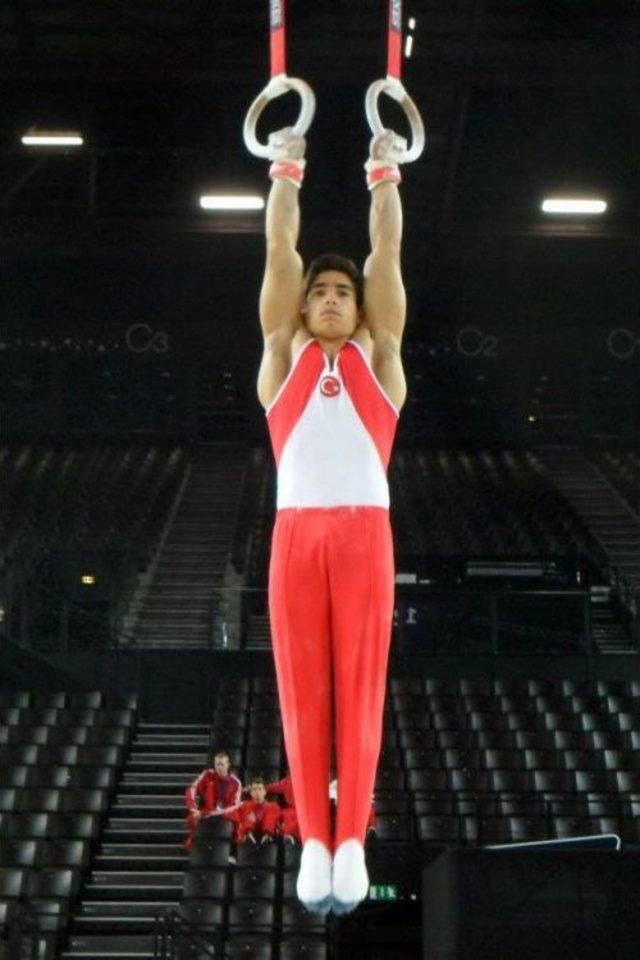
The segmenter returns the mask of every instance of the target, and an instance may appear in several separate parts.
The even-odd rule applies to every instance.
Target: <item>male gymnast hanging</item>
[[[331,253],[314,259],[305,274],[297,246],[300,218],[298,197],[304,171],[305,140],[281,130],[278,158],[269,169],[272,182],[266,213],[266,267],[259,301],[264,350],[258,378],[258,396],[265,410],[277,468],[277,512],[270,559],[269,598],[272,636],[284,732],[303,845],[296,892],[306,907],[320,913],[349,913],[368,893],[368,877],[363,849],[381,742],[383,709],[393,609],[394,567],[386,474],[399,413],[407,394],[400,349],[407,308],[400,264],[402,221],[398,167],[393,160],[393,133],[374,138],[366,168],[371,197],[370,220],[371,249],[362,276],[351,260]],[[332,727],[340,788],[335,834],[331,836],[329,790]]]

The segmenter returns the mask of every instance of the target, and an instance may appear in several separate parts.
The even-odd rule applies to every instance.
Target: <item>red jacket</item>
[[[243,802],[236,809],[224,812],[223,816],[239,825],[242,831],[246,831],[258,829],[270,833],[274,833],[281,811],[279,805],[273,802],[258,802],[250,799]]]
[[[200,774],[185,791],[185,802],[189,810],[200,809],[204,814],[219,810],[235,809],[240,805],[242,788],[240,781],[234,774],[230,773],[225,777],[221,777],[213,768],[203,770]]]
[[[295,802],[292,785],[290,777],[286,777],[281,780],[267,785],[266,790],[267,794],[275,794],[282,797],[287,807],[295,807]]]

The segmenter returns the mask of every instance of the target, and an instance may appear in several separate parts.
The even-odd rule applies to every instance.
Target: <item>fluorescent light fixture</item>
[[[566,214],[573,215],[588,214],[592,215],[605,213],[608,204],[603,200],[595,199],[560,198],[553,199],[549,198],[543,201],[542,206],[542,212],[550,214]]]
[[[82,146],[84,142],[83,138],[79,133],[72,131],[45,131],[37,132],[33,130],[21,137],[22,144],[26,146]]]
[[[416,25],[416,18],[412,17],[408,19],[408,27],[410,30],[414,30]]]
[[[408,34],[406,38],[404,52],[405,58],[409,58],[411,55],[413,47],[413,35]]]
[[[96,583],[96,579],[95,575],[89,574],[83,574],[81,577],[81,581],[83,585],[93,585]]]
[[[205,210],[234,211],[262,210],[265,206],[263,197],[254,195],[205,195],[200,198],[200,206]]]

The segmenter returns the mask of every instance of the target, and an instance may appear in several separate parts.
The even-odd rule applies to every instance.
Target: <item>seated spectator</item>
[[[278,803],[266,801],[266,787],[263,777],[253,777],[249,786],[251,799],[241,802],[236,809],[223,811],[223,816],[235,824],[234,838],[237,843],[249,842],[263,845],[273,841],[277,829],[281,811]]]
[[[215,754],[213,768],[205,768],[185,791],[185,802],[188,810],[187,821],[188,836],[183,843],[185,849],[190,849],[199,823],[205,817],[218,816],[226,812],[235,810],[240,805],[242,788],[240,781],[230,770],[230,762],[228,754],[224,751],[220,751]]]
[[[301,843],[301,839],[291,779],[288,771],[286,776],[278,782],[267,784],[266,789],[267,794],[274,794],[280,797],[285,804],[280,810],[280,816],[278,826],[278,833],[290,844]]]

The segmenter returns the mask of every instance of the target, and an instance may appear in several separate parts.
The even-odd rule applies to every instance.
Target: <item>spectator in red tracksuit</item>
[[[301,844],[301,839],[291,779],[289,773],[287,776],[278,782],[267,784],[266,790],[267,794],[274,794],[280,796],[284,802],[285,806],[280,811],[279,831],[284,838],[293,844],[297,842]]]
[[[226,751],[220,751],[214,755],[214,767],[203,770],[185,791],[185,802],[188,810],[187,823],[189,834],[183,844],[186,850],[191,847],[199,823],[202,818],[220,815],[224,812],[236,809],[240,805],[242,788],[240,781],[230,770],[230,760]]]
[[[263,845],[273,840],[277,829],[281,811],[278,803],[266,801],[266,789],[264,779],[260,777],[253,777],[249,785],[251,799],[244,801],[234,810],[223,812],[223,816],[235,824],[234,838],[237,843],[249,842]]]

